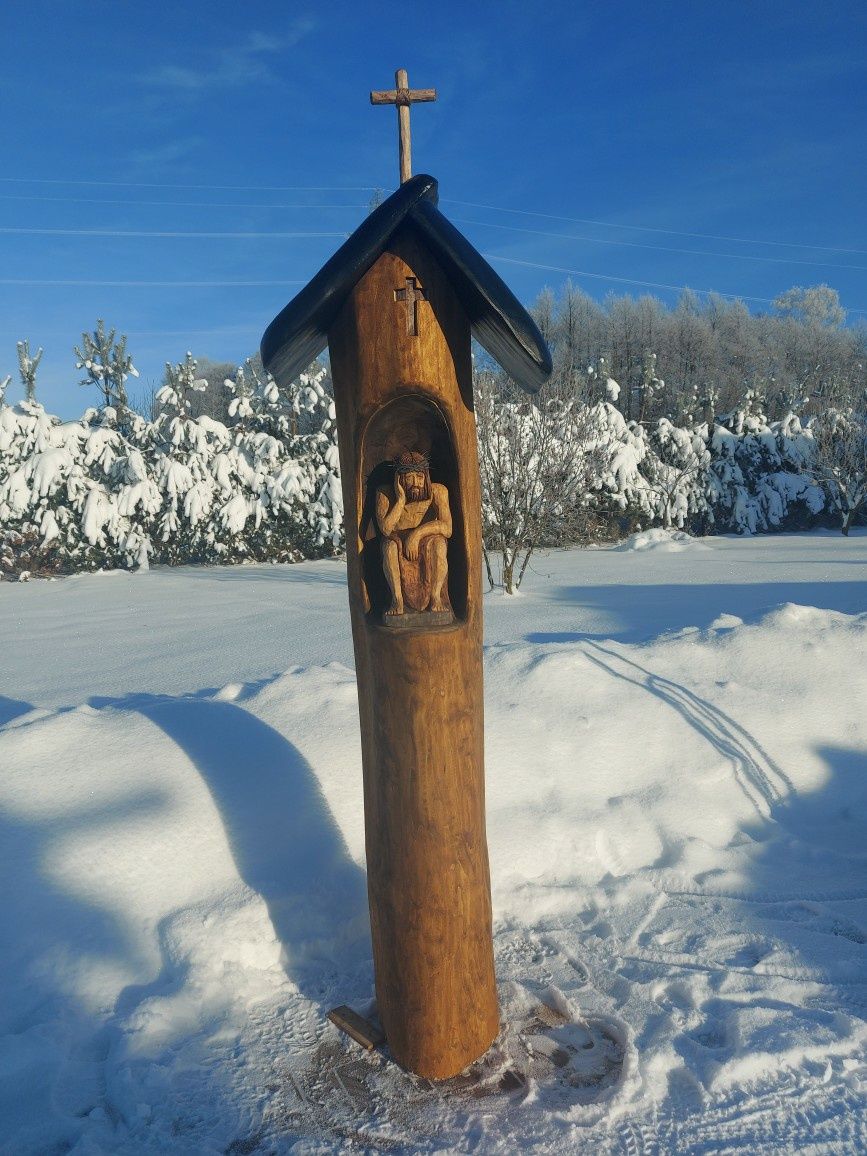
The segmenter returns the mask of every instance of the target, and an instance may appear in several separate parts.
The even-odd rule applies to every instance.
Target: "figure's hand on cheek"
[[[395,490],[396,496],[399,501],[405,502],[406,496],[402,481],[400,475],[396,473],[395,478]]]

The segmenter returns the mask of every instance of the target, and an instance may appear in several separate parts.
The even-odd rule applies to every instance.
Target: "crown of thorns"
[[[429,471],[430,465],[428,457],[422,453],[414,452],[403,452],[393,462],[394,467],[396,474],[403,474],[411,472],[423,471],[425,472]]]

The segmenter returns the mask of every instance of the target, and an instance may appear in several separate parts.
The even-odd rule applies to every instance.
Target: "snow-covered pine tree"
[[[166,364],[163,384],[155,398],[161,409],[152,427],[154,445],[153,476],[162,498],[162,511],[158,525],[161,558],[171,564],[192,561],[200,562],[214,560],[213,552],[208,548],[213,542],[210,526],[210,516],[216,485],[210,469],[214,448],[208,436],[208,423],[216,426],[220,442],[228,443],[228,430],[219,423],[191,417],[193,395],[207,388],[207,382],[197,377],[197,363],[188,350],[183,362]]]
[[[604,356],[600,356],[595,363],[590,365],[587,372],[589,399],[591,403],[595,401],[603,401],[617,406],[621,395],[621,388],[618,382],[610,376],[610,360]]]
[[[762,399],[756,390],[748,389],[741,405],[731,413],[719,416],[709,443],[711,462],[707,473],[708,497],[715,527],[718,532],[756,533],[790,528],[807,529],[820,518],[826,505],[826,496],[805,467],[810,455],[809,433],[801,428],[800,421],[793,415],[769,424],[763,411]]]
[[[677,426],[666,418],[661,418],[648,432],[649,451],[642,464],[642,472],[651,484],[657,501],[656,518],[666,530],[673,527],[703,532],[709,524],[709,512],[706,494],[707,488],[707,473],[711,458],[707,445],[707,427],[690,428]]]
[[[127,336],[122,334],[119,341],[115,341],[116,329],[106,332],[104,321],[99,319],[92,333],[82,333],[82,347],[75,346],[76,368],[85,370],[86,376],[80,381],[81,385],[94,385],[102,392],[105,407],[113,407],[117,410],[119,422],[124,425],[127,414],[127,403],[126,382],[129,376],[138,377],[138,372],[126,350]]]
[[[253,410],[247,442],[255,458],[270,457],[275,461],[266,487],[271,510],[270,522],[260,524],[254,547],[258,555],[262,550],[277,551],[279,556],[318,557],[338,552],[343,546],[343,514],[333,399],[326,389],[326,369],[316,361],[282,392],[269,373],[262,372],[252,359],[248,359],[246,370],[252,383],[251,405]]]
[[[630,421],[611,402],[601,401],[591,407],[589,428],[592,432],[589,448],[593,453],[598,464],[591,483],[591,505],[601,523],[607,527],[608,536],[616,539],[632,532],[639,527],[651,524],[656,515],[657,501],[652,484],[646,476],[646,457],[651,451],[644,429],[640,424]]]
[[[224,387],[231,395],[227,408],[229,419],[234,421],[236,430],[242,430],[246,428],[246,423],[255,415],[252,403],[252,387],[243,366],[238,366],[234,378],[225,378]]]
[[[861,404],[831,409],[813,419],[809,428],[815,442],[812,469],[815,477],[830,489],[831,502],[839,511],[842,519],[841,532],[847,537],[859,514],[867,507],[867,393],[861,398]]]
[[[77,454],[80,423],[63,423],[45,412],[38,403],[23,400],[16,405],[4,408],[0,413],[0,522],[6,530],[6,575],[27,572],[48,572],[63,568],[62,559],[70,548],[77,549],[80,539],[76,529],[76,515],[80,512],[83,489]]]
[[[19,364],[19,373],[25,392],[25,399],[29,402],[36,402],[36,374],[43,352],[42,346],[31,357],[28,340],[17,342],[17,349]]]
[[[664,390],[665,382],[657,373],[657,354],[647,348],[644,353],[641,382],[633,391],[637,396],[637,422],[642,423],[649,417],[652,401]]]

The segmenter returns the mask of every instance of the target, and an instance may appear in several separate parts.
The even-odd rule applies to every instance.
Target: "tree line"
[[[536,398],[529,399],[483,354],[477,356],[475,371],[486,563],[490,582],[517,589],[535,548],[615,539],[647,526],[674,527],[696,533],[746,533],[838,525],[846,535],[867,509],[867,328],[847,327],[837,292],[826,285],[792,288],[773,301],[773,312],[752,314],[743,303],[712,294],[704,302],[687,290],[672,309],[653,296],[612,296],[599,303],[567,282],[558,296],[545,289],[531,310],[554,356],[552,378]]]
[[[600,305],[568,283],[559,295],[543,292],[533,311],[554,355],[552,380],[532,399],[477,350],[474,379],[483,503],[484,548],[489,583],[515,590],[536,548],[609,541],[654,526],[700,533],[744,533],[838,525],[847,533],[867,509],[867,413],[865,329],[846,327],[836,293],[826,286],[792,289],[777,300],[773,314],[753,315],[740,303],[685,294],[671,310],[653,297],[612,297]],[[23,397],[16,406],[6,401],[11,375],[0,380],[0,574],[186,562],[299,559],[341,550],[343,531],[333,398],[327,363],[312,366],[286,389],[280,389],[254,356],[241,365],[186,358],[166,365],[161,386],[130,397],[127,382],[138,376],[124,336],[99,321],[74,349],[81,384],[95,389],[100,403],[76,422],[60,422],[37,401],[37,372],[42,351],[17,343]]]
[[[704,300],[686,290],[672,309],[654,296],[610,296],[601,304],[568,282],[558,295],[545,289],[531,310],[554,356],[553,393],[598,401],[608,377],[618,382],[621,392],[615,403],[627,419],[649,423],[664,416],[680,424],[691,420],[712,423],[716,414],[731,412],[750,392],[773,422],[793,410],[808,416],[830,405],[848,404],[862,396],[867,385],[867,327],[847,327],[837,292],[826,285],[792,288],[775,299],[772,312],[751,313],[743,302],[711,294]]]

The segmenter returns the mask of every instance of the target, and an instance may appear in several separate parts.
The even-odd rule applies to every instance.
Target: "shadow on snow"
[[[862,581],[741,583],[696,585],[692,584],[569,586],[555,587],[547,596],[551,601],[573,603],[577,611],[599,612],[605,617],[598,629],[568,632],[532,632],[525,636],[527,641],[537,643],[575,642],[593,638],[608,639],[632,643],[649,641],[661,634],[691,627],[705,629],[722,614],[736,615],[746,622],[754,622],[786,602],[851,614],[867,610],[867,581]]]
[[[139,695],[119,700],[91,699],[92,707],[136,711],[161,728],[189,758],[206,785],[218,809],[240,878],[264,900],[276,935],[282,945],[287,973],[308,998],[321,1003],[324,972],[353,965],[370,955],[365,873],[352,859],[311,767],[294,745],[266,723],[236,704],[201,698]]]
[[[29,712],[34,709],[32,705],[21,700],[17,700],[6,696],[0,695],[0,728],[18,717]]]

